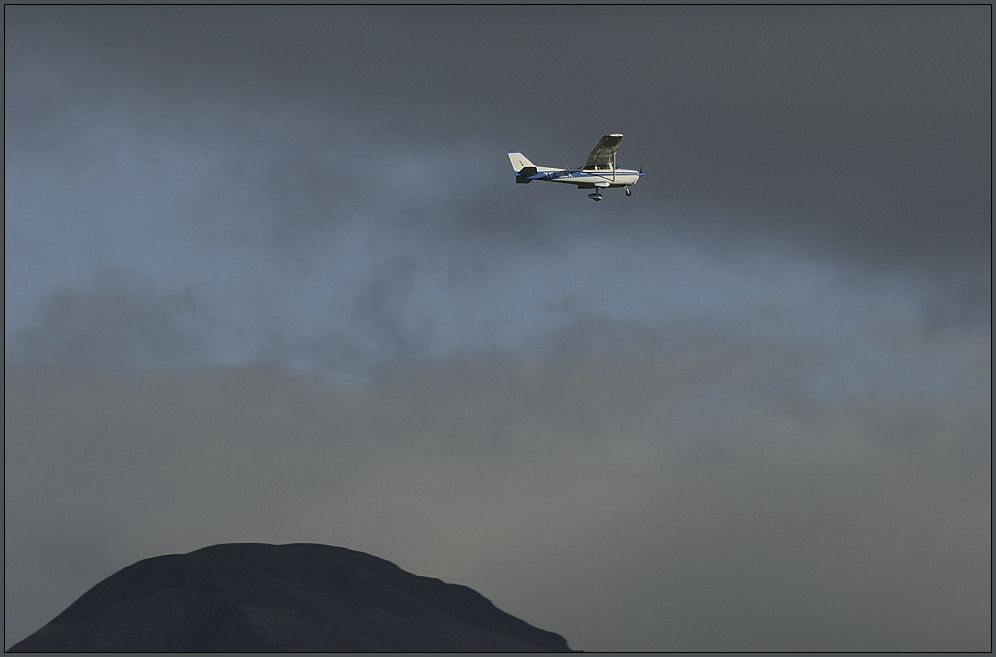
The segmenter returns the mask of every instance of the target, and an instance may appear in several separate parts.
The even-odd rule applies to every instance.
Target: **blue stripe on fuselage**
[[[582,177],[583,178],[598,178],[610,180],[614,177],[612,172],[601,173],[578,170],[566,170],[562,171],[542,172],[533,175],[534,179],[541,178],[552,179]],[[640,173],[636,170],[630,170],[618,169],[613,173],[617,176],[622,175],[631,175]]]
[[[551,181],[571,180],[576,179],[583,181],[587,181],[593,179],[614,182],[614,176],[621,176],[639,174],[637,170],[616,170],[615,175],[611,173],[604,174],[600,173],[579,171],[565,171],[543,172],[538,173],[531,177],[531,179],[541,179]]]

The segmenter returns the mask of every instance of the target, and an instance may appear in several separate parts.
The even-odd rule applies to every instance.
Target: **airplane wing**
[[[617,133],[602,136],[598,143],[591,152],[583,169],[603,168],[614,166],[615,155],[618,152],[623,135]]]

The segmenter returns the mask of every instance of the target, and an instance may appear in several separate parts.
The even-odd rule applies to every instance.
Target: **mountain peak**
[[[409,573],[390,562],[362,552],[326,545],[302,543],[283,545],[235,543],[210,546],[185,554],[174,554],[144,559],[104,579],[38,631],[12,647],[13,651],[215,652],[220,651],[318,651],[322,652],[479,651],[570,651],[562,636],[537,628],[501,610],[471,588]]]

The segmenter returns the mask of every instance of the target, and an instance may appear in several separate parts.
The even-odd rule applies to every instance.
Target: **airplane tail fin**
[[[516,175],[515,183],[530,183],[532,180],[531,176],[534,176],[537,172],[537,167],[520,152],[514,151],[509,151],[508,154],[512,167]]]
[[[526,168],[532,168],[532,173],[536,173],[536,168],[534,164],[525,157],[521,152],[513,151],[509,151],[508,154],[513,170],[518,174],[524,173],[522,170]]]

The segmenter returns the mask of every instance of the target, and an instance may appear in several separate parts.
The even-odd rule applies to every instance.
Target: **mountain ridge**
[[[537,628],[501,610],[471,588],[409,573],[391,562],[363,552],[313,543],[270,544],[262,543],[232,543],[208,546],[185,554],[172,554],[144,559],[122,569],[98,583],[38,631],[13,646],[10,651],[124,651],[155,652],[282,651],[470,652],[571,651],[562,635]]]

